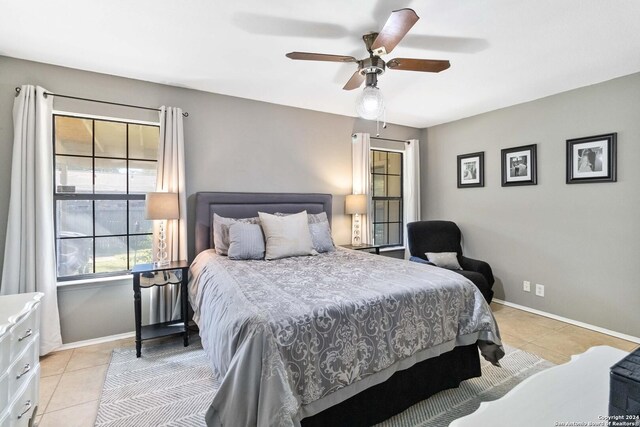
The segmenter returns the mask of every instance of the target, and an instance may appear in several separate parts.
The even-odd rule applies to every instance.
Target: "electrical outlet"
[[[532,291],[531,290],[530,285],[530,281],[523,281],[523,291],[528,292]]]
[[[540,297],[544,297],[544,285],[540,284],[536,284],[536,295]]]

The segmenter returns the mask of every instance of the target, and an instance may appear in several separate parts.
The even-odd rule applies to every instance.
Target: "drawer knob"
[[[33,332],[31,328],[27,330],[24,335],[18,338],[19,343],[21,341],[22,341],[32,335]]]
[[[16,379],[19,379],[23,376],[30,371],[31,367],[30,364],[25,364],[22,372],[16,376]]]
[[[25,408],[22,413],[21,413],[16,417],[19,419],[21,419],[25,414],[29,412],[32,406],[31,400],[27,400],[27,401],[24,406]]]

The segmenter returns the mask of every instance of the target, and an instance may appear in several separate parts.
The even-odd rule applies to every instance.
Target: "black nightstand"
[[[363,244],[358,246],[348,245],[339,245],[342,247],[347,249],[360,250],[371,252],[372,249],[378,256],[380,253],[380,245],[375,245]]]
[[[184,347],[188,346],[189,337],[188,322],[188,277],[189,265],[187,261],[174,261],[167,265],[159,267],[154,264],[137,264],[131,271],[133,278],[136,341],[136,356],[140,358],[142,341],[177,334],[184,334]],[[156,324],[141,326],[141,288],[149,288],[155,286],[165,286],[167,285],[181,285],[181,293],[182,319],[175,321],[165,322]]]

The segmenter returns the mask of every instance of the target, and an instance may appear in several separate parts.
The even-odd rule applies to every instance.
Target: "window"
[[[370,154],[373,214],[373,244],[383,246],[398,246],[403,244],[403,152],[398,152],[372,149]]]
[[[154,125],[54,114],[53,123],[54,165],[54,193],[56,236],[57,276],[59,281],[125,274],[135,263],[152,262],[152,222],[144,219],[145,192],[155,191],[159,127]]]

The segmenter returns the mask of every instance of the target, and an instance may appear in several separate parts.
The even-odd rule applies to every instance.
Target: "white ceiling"
[[[348,92],[341,89],[355,69],[355,64],[296,61],[284,57],[286,52],[297,51],[351,55],[362,58],[367,55],[360,35],[381,29],[392,10],[411,6],[421,18],[387,60],[396,57],[408,57],[451,60],[451,68],[438,74],[388,70],[378,81],[387,102],[387,121],[421,128],[466,117],[640,71],[640,0],[424,0],[420,1],[372,0],[247,0],[241,1],[87,0],[0,0],[0,54],[19,58],[320,111],[355,116],[355,101],[360,90]]]

